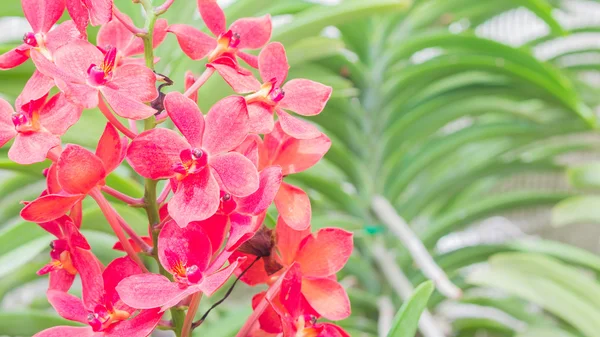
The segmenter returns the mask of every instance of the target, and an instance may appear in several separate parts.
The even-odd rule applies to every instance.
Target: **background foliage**
[[[552,0],[346,0],[332,7],[301,0],[240,0],[227,7],[228,20],[271,13],[278,21],[272,40],[285,43],[291,67],[290,77],[308,78],[334,86],[334,94],[324,113],[312,119],[332,138],[333,145],[324,162],[307,172],[295,175],[293,183],[301,185],[313,198],[313,227],[340,226],[355,232],[356,251],[342,274],[353,304],[353,316],[340,324],[354,336],[385,336],[397,309],[404,303],[411,303],[396,316],[405,322],[390,331],[390,336],[413,336],[420,307],[427,306],[436,319],[436,328],[447,336],[596,337],[600,328],[600,257],[581,249],[556,242],[524,239],[493,244],[477,244],[442,253],[434,248],[441,238],[488,217],[510,210],[560,203],[553,214],[556,225],[600,219],[598,196],[580,195],[575,191],[559,192],[519,189],[497,194],[497,187],[509,178],[524,172],[557,173],[568,169],[558,158],[573,152],[592,151],[599,147],[594,140],[579,135],[595,130],[597,123],[592,109],[598,104],[598,90],[580,79],[581,72],[598,70],[595,62],[564,65],[563,58],[590,50],[568,51],[542,62],[532,55],[536,46],[571,35],[600,31],[598,26],[565,29],[554,19],[563,2]],[[0,335],[29,336],[46,327],[65,323],[52,312],[42,293],[46,282],[34,274],[47,260],[48,236],[35,225],[22,222],[18,216],[21,200],[32,200],[43,185],[42,165],[19,167],[6,158],[7,145],[0,152]],[[398,289],[399,280],[389,277],[389,270],[401,271],[414,287],[426,280],[405,248],[372,209],[372,199],[378,195],[385,197],[414,229],[437,262],[464,293],[462,299],[448,300],[436,291],[428,302],[431,284],[418,288],[415,297],[407,301]],[[516,8],[525,8],[547,24],[547,35],[514,47],[477,36],[476,28],[493,17]],[[239,288],[235,299],[227,301],[196,333],[203,336],[233,336],[250,312],[248,290]],[[200,74],[204,65],[185,58],[171,35],[158,51],[157,71],[174,79],[176,88],[181,90],[185,70]],[[98,257],[105,262],[119,255],[110,249],[115,241],[97,206],[86,202],[83,229]],[[94,147],[104,124],[102,114],[87,110],[82,119],[63,139]],[[29,64],[0,74],[0,94],[12,102],[34,69]],[[194,1],[177,0],[165,17],[171,21],[201,26]],[[575,188],[599,187],[598,164],[569,169],[570,180]],[[143,186],[124,169],[109,176],[108,185],[136,197],[142,196]],[[215,75],[200,92],[200,104],[203,110],[232,91]],[[145,217],[139,210],[116,204],[117,209],[142,235],[146,229]],[[2,18],[22,15],[19,0],[2,1]],[[141,21],[141,13],[128,1],[116,1],[118,8]],[[0,45],[1,53],[21,42],[17,40]],[[462,27],[459,32],[447,28],[457,23]]]

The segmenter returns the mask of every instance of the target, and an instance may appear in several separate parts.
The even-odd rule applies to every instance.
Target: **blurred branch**
[[[410,296],[414,290],[413,286],[404,273],[398,268],[397,264],[393,262],[395,260],[393,256],[387,252],[383,243],[380,241],[374,243],[372,251],[375,260],[383,272],[390,285],[400,298],[404,300],[410,297]],[[419,321],[419,329],[424,337],[446,337],[437,324],[429,311],[425,310],[422,314]]]
[[[389,297],[381,297],[378,301],[379,316],[378,323],[378,337],[386,337],[392,326],[395,312],[393,304]]]
[[[380,220],[387,225],[387,226],[404,245],[408,250],[413,258],[417,266],[421,269],[425,276],[432,280],[435,284],[437,289],[444,295],[449,298],[456,299],[462,297],[462,291],[450,281],[448,277],[442,269],[438,266],[421,241],[404,220],[397,213],[388,200],[381,196],[374,196],[372,202],[372,209]]]

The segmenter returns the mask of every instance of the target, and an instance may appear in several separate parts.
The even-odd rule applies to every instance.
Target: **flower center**
[[[203,278],[202,271],[195,265],[187,266],[181,261],[177,264],[176,264],[172,271],[175,281],[183,285],[187,285],[196,284],[200,282]]]
[[[92,328],[96,332],[103,331],[112,324],[121,321],[126,320],[130,315],[128,312],[112,308],[112,305],[104,306],[106,305],[97,304],[94,310],[89,312],[87,317],[88,323]]]
[[[236,210],[237,206],[236,202],[230,194],[225,192],[226,191],[221,191],[220,194],[221,194],[220,199],[220,210],[222,213],[227,215],[232,213]]]
[[[112,75],[115,65],[117,52],[116,48],[109,48],[106,53],[103,61],[100,65],[92,64],[89,67],[87,71],[88,75],[88,83],[93,86],[103,86],[111,79]]]
[[[208,57],[208,61],[211,62],[223,55],[228,55],[235,59],[235,55],[240,42],[241,42],[239,34],[238,34],[230,30],[220,35],[217,39],[217,47],[210,53]]]
[[[38,275],[43,275],[53,271],[62,269],[66,271],[72,275],[76,275],[77,271],[73,265],[70,252],[68,249],[68,243],[64,240],[55,240],[50,243],[51,253],[50,251],[51,262],[38,271]]]
[[[311,315],[301,315],[296,321],[296,326],[297,332],[295,337],[315,337],[319,336],[320,329],[314,327],[317,320],[315,316]]]
[[[196,148],[182,150],[180,154],[180,158],[181,162],[173,165],[172,169],[176,174],[176,178],[180,180],[186,176],[190,174],[194,174],[199,172],[207,165],[208,161],[208,156],[206,152],[201,149]]]
[[[285,97],[285,92],[279,87],[275,78],[274,78],[262,84],[260,90],[256,92],[245,97],[247,104],[258,102],[262,102],[274,107]]]
[[[38,110],[41,106],[45,100],[39,100],[37,101],[32,101],[29,103],[22,106],[20,112],[15,112],[11,117],[14,126],[16,131],[21,133],[25,133],[39,131],[41,128],[39,121],[39,115]]]
[[[34,33],[32,32],[27,32],[29,33],[25,33],[23,37],[23,41],[24,43],[33,47],[37,47],[38,45],[38,43]]]

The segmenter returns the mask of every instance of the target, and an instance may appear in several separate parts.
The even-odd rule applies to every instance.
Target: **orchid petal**
[[[177,283],[172,282],[165,276],[157,274],[144,273],[131,276],[124,279],[117,285],[116,290],[122,301],[129,306],[138,309],[152,309],[166,305],[164,304],[175,302],[175,304],[184,298],[189,294],[188,288],[183,288]]]
[[[295,138],[300,139],[310,139],[318,137],[321,133],[314,125],[308,122],[292,116],[282,110],[276,109],[277,113],[281,127],[285,133]]]
[[[49,290],[46,294],[49,302],[59,315],[64,318],[68,320],[80,322],[86,324],[88,323],[87,317],[88,313],[86,309],[84,308],[83,303],[79,298],[68,293],[56,290]]]
[[[20,65],[29,59],[28,53],[24,52],[21,47],[17,47],[5,53],[0,55],[0,70],[4,70],[11,69]]]
[[[168,204],[168,209],[171,216],[179,225],[183,227],[187,226],[189,222],[205,220],[215,214],[219,206],[219,185],[208,168],[204,168],[201,172],[194,174],[188,176],[180,182],[179,186],[173,197]]]
[[[57,269],[59,270],[54,270],[50,272],[49,277],[49,283],[48,290],[56,290],[62,292],[67,292],[71,287],[76,276],[63,269]]]
[[[258,69],[258,57],[255,55],[254,55],[240,51],[238,49],[237,56],[240,58],[244,61],[251,67],[256,69],[257,67]]]
[[[58,49],[54,54],[55,63],[57,67],[66,71],[79,79],[80,83],[84,83],[88,76],[88,70],[90,65],[94,64],[98,66],[102,64],[104,56],[100,50],[89,42],[82,40],[76,40]],[[70,81],[67,79],[63,78],[63,80]]]
[[[282,44],[278,42],[269,43],[265,48],[263,48],[258,57],[259,67],[259,72],[264,83],[275,79],[275,83],[277,86],[281,86],[287,76],[289,68],[285,50]]]
[[[304,240],[295,259],[301,266],[302,272],[304,276],[313,277],[327,277],[333,275],[343,268],[352,253],[353,247],[353,233],[337,228],[324,228]]]
[[[104,333],[104,337],[112,337],[149,336],[159,323],[164,313],[158,308],[154,309],[148,310],[143,310],[133,318],[125,321],[122,321],[117,324],[115,324]]]
[[[128,96],[123,92],[106,86],[100,88],[100,90],[107,101],[116,114],[124,118],[136,120],[145,119],[154,115],[157,111],[151,107],[144,104],[141,100]]]
[[[235,196],[244,197],[254,193],[259,188],[259,177],[256,168],[250,160],[238,153],[234,152],[230,152],[216,156],[210,158],[210,166],[218,176],[221,183],[222,183],[224,190]]]
[[[81,0],[65,0],[67,10],[70,16],[73,20],[76,26],[82,35],[86,36],[86,29],[88,25],[89,21],[89,14],[87,9]]]
[[[236,92],[242,94],[258,91],[260,88],[260,83],[251,72],[239,66],[236,61],[233,60],[228,57],[221,57],[206,65],[209,67],[213,67],[220,75],[232,88]]]
[[[275,123],[273,117],[273,107],[267,103],[259,102],[253,102],[248,104],[249,126],[249,131],[253,133],[262,134],[266,134],[270,133],[273,129]]]
[[[202,139],[205,128],[205,121],[202,113],[194,101],[177,92],[171,92],[166,95],[164,101],[165,109],[171,118],[173,122],[189,143],[193,147],[201,148],[203,144]]]
[[[69,20],[61,23],[51,30],[46,35],[46,48],[53,54],[60,48],[74,41],[79,40],[85,40],[85,38],[77,28],[73,21]]]
[[[205,24],[212,33],[216,36],[218,36],[226,31],[226,20],[224,12],[218,4],[216,0],[198,0],[197,2],[199,11]]]
[[[97,156],[79,145],[69,144],[65,148],[58,160],[57,165],[57,171],[59,183],[66,192],[73,194],[85,194],[100,183],[106,177],[106,171],[102,162]]]
[[[81,108],[69,102],[64,95],[59,93],[51,98],[42,108],[39,112],[39,120],[41,125],[47,130],[56,135],[62,135],[73,125],[79,120],[82,112]]]
[[[173,165],[181,161],[179,156],[182,150],[187,149],[191,147],[185,140],[174,131],[162,128],[157,128],[140,134],[134,138],[127,151],[127,159],[135,171],[144,177],[154,179],[164,179],[174,176]]]
[[[27,204],[21,211],[20,215],[24,220],[37,223],[50,221],[58,218],[66,214],[75,203],[82,199],[85,195],[61,195],[49,194],[41,197]]]
[[[229,151],[242,143],[248,133],[248,113],[245,100],[242,96],[229,96],[215,103],[208,113],[205,120],[205,127],[202,144],[204,149],[213,155]]]
[[[239,263],[239,259],[225,268],[215,273],[204,278],[204,279],[200,286],[202,292],[208,296],[210,296],[220,288],[229,279],[236,269]]]
[[[161,263],[166,270],[171,272],[179,266],[196,266],[201,272],[207,269],[212,254],[211,241],[201,226],[191,224],[183,228],[179,226],[176,222],[171,220],[166,223],[159,234],[158,241],[158,256]]]
[[[228,218],[225,215],[216,214],[205,220],[193,222],[189,224],[186,228],[193,227],[198,227],[202,229],[204,233],[209,239],[212,250],[210,255],[216,254],[220,249],[225,238]]]
[[[14,125],[12,121],[12,116],[14,113],[12,106],[5,100],[0,98],[0,147],[1,147],[17,135]]]
[[[302,230],[295,230],[286,223],[284,219],[280,216],[277,221],[276,228],[276,234],[277,248],[281,256],[283,263],[290,266],[294,261],[300,245],[303,239],[310,234],[310,228]]]
[[[302,282],[302,292],[308,302],[319,314],[328,319],[336,321],[347,318],[351,312],[349,299],[345,290],[337,281],[328,279],[308,279],[304,278]]]
[[[280,166],[271,166],[261,171],[259,175],[259,187],[257,191],[246,197],[240,199],[237,203],[237,211],[241,213],[257,215],[266,210],[273,201],[279,189],[282,182],[282,172]]]
[[[293,79],[286,83],[282,88],[285,93],[285,96],[279,104],[281,108],[295,112],[300,115],[309,116],[317,115],[322,111],[330,97],[332,92],[332,88],[317,82],[304,79]]]
[[[193,60],[200,60],[204,58],[217,47],[217,42],[214,38],[209,36],[195,28],[189,25],[181,24],[175,24],[168,27],[167,31],[175,35],[182,51],[190,58]]]
[[[233,150],[242,154],[247,158],[257,167],[259,163],[259,147],[262,143],[262,139],[258,135],[254,134],[249,134],[244,141]]]
[[[127,140],[125,137],[121,137],[115,127],[111,123],[107,123],[103,133],[99,141],[95,154],[102,161],[107,172],[111,172],[118,167],[125,157],[127,145]]]
[[[60,139],[59,137],[48,132],[39,131],[41,132],[25,133],[18,133],[15,138],[15,140],[8,153],[8,158],[17,163],[24,165],[28,165],[33,163],[42,162],[46,159],[47,153],[54,147],[60,145]]]
[[[124,256],[116,259],[111,262],[102,273],[103,285],[105,300],[109,301],[114,304],[120,304],[120,298],[116,290],[117,285],[124,279],[133,275],[142,274],[143,272],[139,266],[128,256]],[[123,308],[118,307],[116,308],[122,310],[130,308]],[[134,310],[126,310],[130,312]]]
[[[47,76],[36,70],[27,82],[21,93],[17,99],[21,104],[35,100],[37,100],[48,94],[49,91],[55,86],[55,82],[52,78]]]
[[[135,64],[125,64],[117,68],[113,78],[107,86],[116,90],[124,96],[143,102],[150,102],[158,97],[158,92],[156,88],[156,76],[154,72],[147,67]]]
[[[276,206],[280,215],[290,227],[296,230],[304,230],[310,226],[311,210],[310,200],[305,192],[298,187],[283,182],[274,200]]]
[[[91,327],[82,327],[60,326],[50,328],[42,331],[34,335],[33,337],[97,337],[97,333],[94,332]]]
[[[264,16],[256,18],[245,18],[237,20],[230,25],[230,30],[240,36],[240,42],[238,46],[239,49],[257,49],[262,47],[270,40],[272,29],[271,18],[268,14]]]
[[[49,0],[23,0],[21,1],[24,14],[35,33],[45,33],[49,31],[62,15],[66,6],[63,1]]]
[[[90,21],[93,26],[104,25],[112,19],[112,12],[113,0],[83,0],[83,2],[87,8],[89,12]]]

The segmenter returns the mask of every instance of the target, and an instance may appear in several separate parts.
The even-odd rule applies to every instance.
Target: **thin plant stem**
[[[174,2],[174,0],[166,0],[162,5],[155,8],[155,13],[157,16],[160,15],[164,14],[171,6]]]
[[[193,293],[190,303],[189,307],[184,320],[182,332],[182,337],[190,337],[192,329],[192,323],[199,306],[202,296],[202,292],[198,292],[194,294]]]
[[[102,186],[102,191],[124,202],[130,206],[142,206],[144,201],[140,198],[134,198],[108,186]]]
[[[142,250],[144,252],[148,254],[152,253],[152,247],[146,243],[121,216],[115,211],[115,213],[118,219],[121,226],[129,236]]]
[[[98,106],[100,110],[110,123],[114,126],[126,136],[131,139],[135,138],[136,134],[120,122],[113,114],[110,109],[106,104],[101,96],[99,96],[99,104]]]
[[[184,96],[189,97],[194,93],[198,91],[201,86],[206,83],[206,82],[211,76],[214,73],[215,69],[211,67],[207,67],[205,70],[195,82],[185,91]]]
[[[132,24],[132,22],[128,19],[126,15],[119,11],[117,7],[113,5],[113,16],[119,21],[130,31],[134,34],[138,36],[142,36],[147,32],[144,30],[139,28]]]
[[[114,210],[110,204],[102,194],[99,188],[95,188],[90,191],[89,195],[95,200],[122,245],[127,254],[144,272],[148,272],[148,271],[137,254],[135,252],[132,247],[123,230]]]
[[[171,190],[171,184],[167,182],[164,187],[157,199],[157,204],[161,205],[162,204],[165,202]]]

